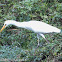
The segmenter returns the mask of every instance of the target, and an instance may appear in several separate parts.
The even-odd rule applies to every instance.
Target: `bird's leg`
[[[38,34],[41,36],[48,42],[46,43],[50,43],[45,37],[43,34]]]
[[[37,34],[38,41],[38,45],[36,46],[39,46],[39,34]]]
[[[46,38],[44,39],[48,42],[46,43],[50,43]]]

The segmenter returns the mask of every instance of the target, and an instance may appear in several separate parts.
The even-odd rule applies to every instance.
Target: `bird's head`
[[[5,27],[6,28],[9,24],[10,25],[14,22],[16,21],[13,20],[9,20],[5,21],[3,26],[1,30],[0,31],[1,33]]]

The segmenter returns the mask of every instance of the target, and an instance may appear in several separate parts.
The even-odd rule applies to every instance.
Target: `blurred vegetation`
[[[48,62],[46,61],[53,62],[62,61],[62,35],[61,33],[59,34],[54,33],[53,35],[51,34],[45,34],[45,36],[50,42],[50,44],[47,44],[45,40],[41,37],[40,38],[40,45],[37,49],[37,38],[35,33],[30,33],[32,32],[25,29],[18,28],[14,26],[9,26],[1,33],[0,34],[0,60],[11,61],[21,61],[36,62]],[[49,24],[59,28],[60,29],[62,29],[62,0],[11,0],[13,1],[9,0],[0,0],[0,30],[1,28],[2,27],[5,20],[15,20],[21,22],[25,21],[34,20],[42,21]]]

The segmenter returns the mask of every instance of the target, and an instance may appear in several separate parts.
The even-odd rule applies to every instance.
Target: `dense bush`
[[[25,29],[21,29],[16,27],[16,26],[11,25],[9,26],[1,33],[0,34],[0,56],[1,60],[3,58],[8,60],[11,61],[11,59],[14,60],[16,59],[19,60],[33,62],[37,62],[35,61],[39,62],[41,61],[45,62],[49,60],[50,62],[55,59],[62,60],[62,41],[61,43],[62,39],[62,34],[60,33],[61,34],[56,34],[56,33],[52,35],[48,34],[45,35],[45,36],[50,42],[50,44],[47,44],[45,40],[41,37],[40,38],[40,46],[37,48],[36,49],[37,45],[37,38],[35,33],[30,33],[32,32]],[[62,29],[62,1],[58,0],[11,0],[13,1],[9,0],[0,0],[0,28],[2,27],[5,20],[15,20],[21,22],[25,21],[34,20],[42,21],[46,23],[50,24],[59,28]],[[12,30],[12,29],[16,29],[17,30]]]

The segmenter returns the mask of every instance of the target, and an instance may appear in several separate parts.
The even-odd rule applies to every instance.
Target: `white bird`
[[[1,32],[3,32],[1,31],[9,25],[14,25],[18,27],[24,28],[32,31],[36,33],[37,33],[38,43],[39,46],[39,36],[42,36],[48,43],[49,41],[45,38],[44,33],[50,33],[54,32],[59,33],[61,32],[61,30],[57,28],[45,23],[41,21],[32,20],[27,22],[19,22],[12,20],[8,20],[4,22],[4,25],[0,31]]]

